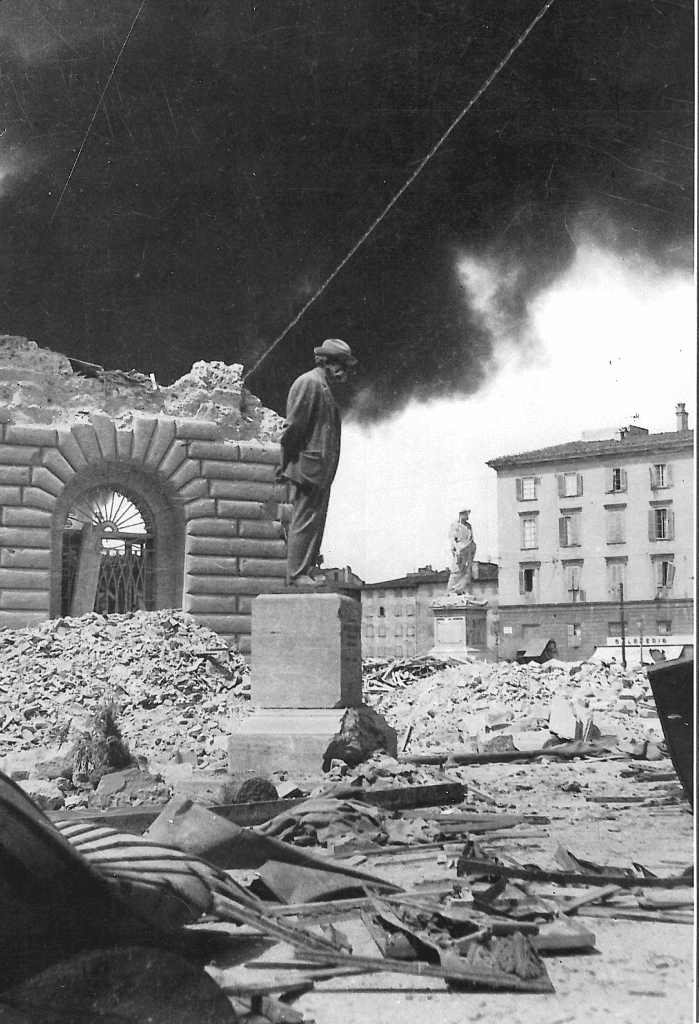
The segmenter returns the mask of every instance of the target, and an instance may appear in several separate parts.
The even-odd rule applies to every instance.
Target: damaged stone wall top
[[[87,422],[91,413],[104,412],[120,427],[130,427],[139,414],[169,416],[215,422],[223,439],[279,442],[285,420],[267,408],[243,386],[243,365],[214,362],[195,362],[191,371],[169,386],[159,386],[154,378],[134,371],[109,370],[61,355],[22,337],[0,336],[0,405],[15,423],[67,424]]]

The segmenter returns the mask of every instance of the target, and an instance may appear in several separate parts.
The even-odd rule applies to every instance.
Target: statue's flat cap
[[[314,348],[314,353],[350,365],[355,365],[358,361],[352,354],[350,346],[340,339],[326,339],[321,346]]]

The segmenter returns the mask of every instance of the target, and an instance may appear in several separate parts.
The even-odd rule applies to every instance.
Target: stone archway
[[[182,606],[185,522],[182,509],[162,482],[130,464],[103,461],[86,467],[69,481],[57,502],[52,525],[51,613],[53,617],[71,613],[81,543],[89,532],[96,537],[98,564],[93,582],[94,610],[109,613]]]

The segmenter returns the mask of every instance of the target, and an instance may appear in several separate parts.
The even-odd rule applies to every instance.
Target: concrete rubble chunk
[[[571,701],[561,694],[556,694],[552,699],[549,710],[549,731],[562,739],[576,739],[581,727]]]
[[[65,802],[64,795],[55,782],[36,778],[31,778],[24,780],[19,780],[18,784],[24,791],[37,805],[41,810],[57,810],[63,807]]]

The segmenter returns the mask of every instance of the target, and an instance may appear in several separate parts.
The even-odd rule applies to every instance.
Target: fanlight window
[[[153,606],[152,572],[154,533],[149,511],[121,491],[103,486],[84,492],[72,507],[65,522],[63,549],[62,614],[78,615],[92,610],[104,613],[122,613],[140,610],[150,610]]]

